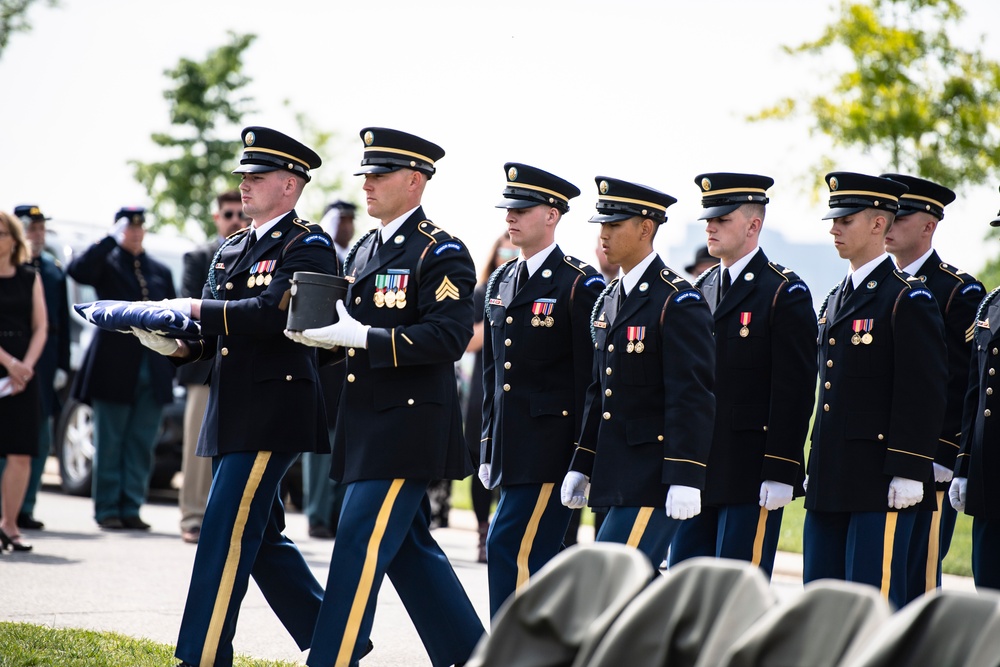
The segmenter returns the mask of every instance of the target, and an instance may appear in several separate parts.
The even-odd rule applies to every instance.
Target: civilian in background
[[[702,245],[696,251],[693,262],[685,267],[685,270],[692,278],[697,279],[705,271],[719,264],[719,260],[711,255],[707,245]]]
[[[356,205],[343,200],[337,200],[329,205],[319,225],[330,235],[334,242],[334,246],[339,262],[343,265],[355,234],[355,217]]]

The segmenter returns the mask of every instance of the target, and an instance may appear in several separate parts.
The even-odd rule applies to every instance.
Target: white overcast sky
[[[648,184],[678,197],[656,247],[679,270],[693,253],[684,226],[695,225],[701,199],[693,177],[706,171],[749,171],[775,177],[766,225],[797,242],[827,243],[826,196],[805,176],[829,143],[821,137],[810,137],[806,123],[747,123],[745,116],[785,96],[823,89],[844,59],[791,58],[779,48],[815,38],[833,16],[832,3],[824,0],[674,0],[451,2],[350,2],[63,0],[56,10],[37,2],[30,12],[33,32],[15,35],[0,59],[0,83],[5,99],[0,111],[4,155],[0,165],[0,207],[9,211],[19,203],[36,203],[56,218],[109,224],[119,206],[149,204],[126,161],[162,159],[149,139],[152,132],[170,131],[164,91],[171,83],[162,73],[183,57],[199,60],[227,40],[226,30],[259,35],[244,60],[256,111],[244,120],[297,134],[293,112],[304,112],[316,125],[339,134],[334,153],[326,156],[323,174],[344,176],[344,197],[361,202],[360,181],[350,175],[362,155],[358,130],[369,125],[397,127],[439,143],[447,152],[425,196],[425,209],[433,220],[468,243],[478,264],[504,226],[502,212],[494,207],[504,186],[503,162],[526,162],[562,175],[584,190],[561,223],[557,238],[566,250],[590,261],[598,227],[586,223],[596,200],[595,175],[611,176]],[[967,190],[949,209],[936,239],[943,258],[973,272],[1000,248],[981,241],[1000,204],[996,183]],[[962,0],[969,13],[959,35],[967,46],[988,30],[983,51],[1000,61],[1000,4],[994,0]],[[837,169],[875,173],[890,170],[881,157],[854,151],[837,153]],[[301,215],[318,219],[324,202],[308,200],[298,207]],[[794,269],[795,257],[772,257]],[[362,214],[359,229],[373,224]]]

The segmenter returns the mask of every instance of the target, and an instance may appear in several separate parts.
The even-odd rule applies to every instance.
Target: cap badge
[[[255,141],[255,135],[253,131],[247,133],[245,136],[245,146],[252,146]]]
[[[516,168],[515,167],[511,167],[508,171],[508,180],[512,181],[516,181],[517,179],[518,173]]]
[[[836,177],[831,177],[829,180],[829,187],[831,191],[834,191],[838,189],[839,183]]]
[[[707,191],[711,190],[712,185],[710,179],[706,178],[703,178],[701,182],[701,186],[703,190]]]
[[[365,145],[368,146],[372,145],[374,138],[374,134],[370,131],[366,131],[363,138]]]
[[[40,209],[37,207],[32,207],[29,211],[29,215],[36,216],[41,214]]]
[[[607,182],[607,181],[602,180],[599,185],[599,190],[601,194],[607,194],[609,190],[609,186]]]

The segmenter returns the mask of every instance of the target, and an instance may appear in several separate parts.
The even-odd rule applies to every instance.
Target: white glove
[[[923,485],[920,481],[895,476],[890,482],[888,494],[888,506],[895,509],[903,509],[914,505],[922,501],[923,497]]]
[[[561,488],[561,501],[564,506],[573,509],[580,509],[586,506],[589,478],[580,472],[570,471],[565,475]]]
[[[487,489],[491,488],[491,463],[484,463],[479,466],[478,476],[484,487]]]
[[[701,512],[701,491],[693,487],[678,485],[670,485],[666,499],[665,509],[668,516],[673,519],[684,520],[694,517]]]
[[[129,224],[129,219],[126,215],[118,219],[110,230],[108,234],[110,236],[120,245],[124,242],[125,231]]]
[[[967,478],[963,477],[955,477],[952,481],[949,490],[949,500],[952,507],[959,512],[964,512],[966,507],[967,487]]]
[[[809,475],[806,475],[805,479],[802,480],[802,490],[804,491],[808,491],[809,489]]]
[[[191,306],[192,298],[184,298],[164,299],[158,302],[157,305],[179,312],[189,318],[191,317]]]
[[[67,372],[62,369],[57,369],[54,376],[53,383],[53,388],[57,391],[62,390],[66,385],[68,381],[68,376]]]
[[[367,337],[370,326],[361,324],[349,314],[342,300],[337,300],[336,307],[339,317],[339,321],[326,327],[304,330],[300,335],[307,341],[313,341],[312,345],[331,349],[338,346],[357,348],[367,348]],[[288,336],[293,340],[308,345],[311,343]]]
[[[953,471],[935,462],[933,463],[934,477],[936,483],[950,482],[953,477]]]
[[[176,340],[163,335],[144,331],[135,327],[131,327],[132,332],[138,339],[141,344],[162,355],[168,356],[177,351],[180,346]]]
[[[791,502],[793,495],[793,488],[791,485],[771,480],[767,480],[761,483],[759,498],[759,505],[769,511],[773,511],[783,507]]]

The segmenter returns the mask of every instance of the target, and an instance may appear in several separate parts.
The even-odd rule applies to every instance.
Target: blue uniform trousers
[[[882,596],[899,608],[906,604],[907,556],[916,512],[829,512],[807,511],[803,531],[803,583],[825,578],[838,579],[868,584],[879,588]]]
[[[783,509],[769,511],[754,503],[713,507],[703,507],[700,514],[681,523],[671,543],[669,561],[671,567],[686,559],[703,556],[743,560],[758,566],[770,577],[772,572],[780,531]]]
[[[155,399],[148,362],[144,360],[141,364],[136,384],[133,402],[127,404],[94,399],[92,404],[95,434],[95,449],[93,462],[92,493],[97,521],[113,517],[138,517],[141,505],[145,502],[152,469],[154,452],[163,408]]]
[[[415,626],[434,667],[445,667],[467,660],[485,630],[448,559],[431,535],[428,526],[430,509],[426,494],[428,481],[395,479],[358,481],[347,484],[329,571],[327,590],[319,615],[307,664],[312,667],[347,667],[356,665],[366,649],[372,627],[378,593],[384,576],[388,576]]]
[[[910,601],[925,593],[941,586],[941,562],[947,555],[954,530],[957,512],[951,507],[946,490],[937,490],[938,511],[919,511],[915,520],[908,557],[908,571],[907,596]]]
[[[487,536],[488,571],[491,617],[495,617],[498,610],[510,595],[527,584],[530,575],[534,574],[560,551],[572,511],[561,504],[559,488],[553,483],[504,486]]]
[[[978,589],[988,588],[1000,590],[1000,524],[996,521],[977,516],[973,518],[972,537],[972,567],[975,584]]]
[[[304,650],[310,645],[324,590],[312,574],[296,544],[281,534],[285,526],[284,511],[278,492],[281,479],[297,457],[297,453],[239,452],[213,457],[214,476],[203,521],[175,655],[178,659],[200,667],[230,666],[233,662],[233,642],[240,605],[252,576],[273,611],[300,648]]]
[[[664,507],[616,507],[610,508],[596,537],[596,541],[622,543],[636,548],[648,556],[653,565],[657,569],[667,553],[668,547],[681,521],[672,519],[666,513]]]

